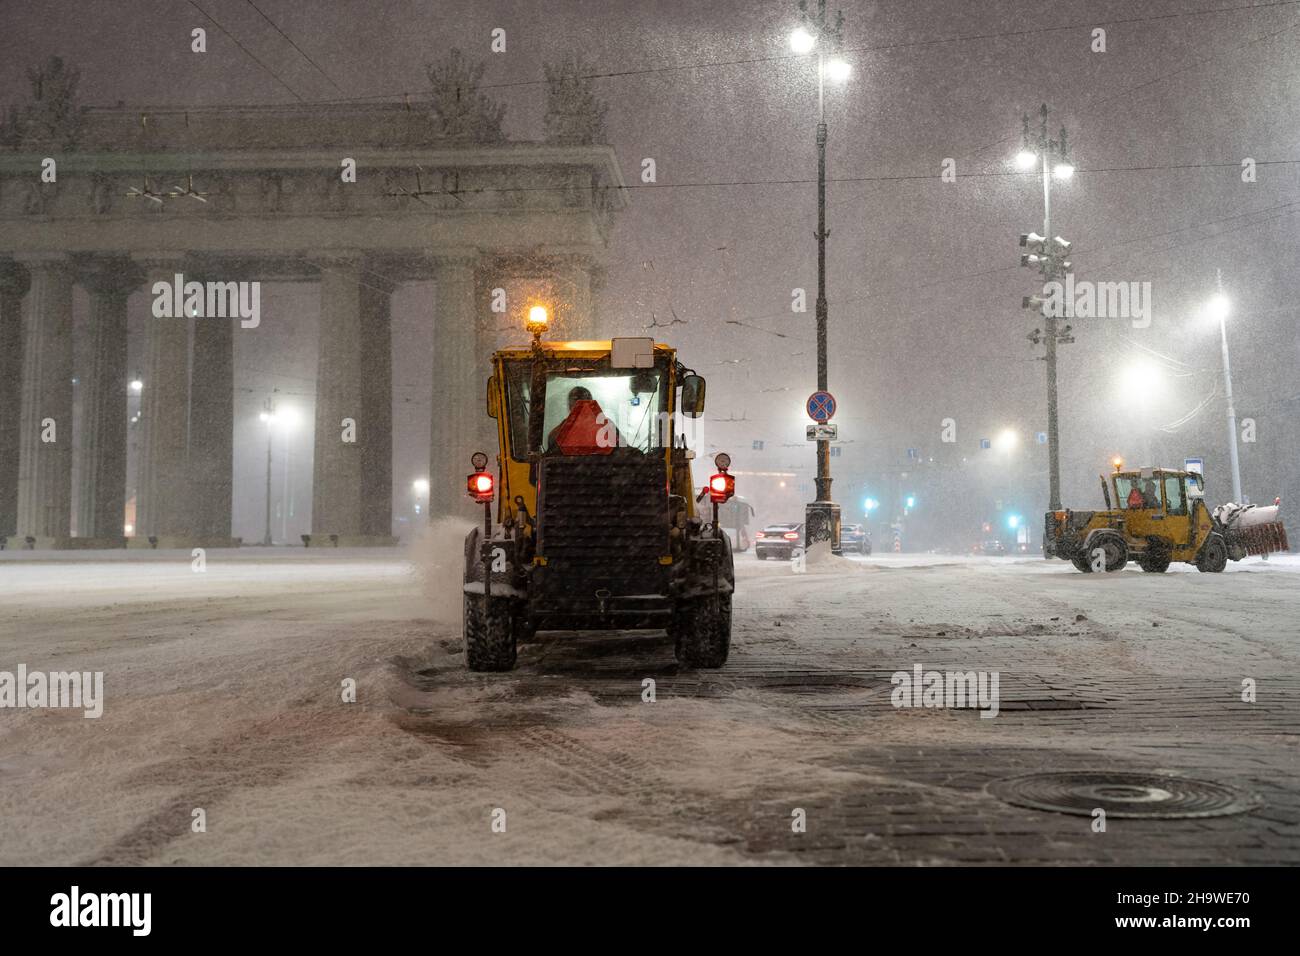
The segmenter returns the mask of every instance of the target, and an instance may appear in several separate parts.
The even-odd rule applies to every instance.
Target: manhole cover
[[[1217,783],[1160,774],[1092,771],[1032,773],[994,782],[988,785],[989,792],[1008,803],[1028,808],[1088,816],[1099,807],[1110,817],[1169,819],[1220,816],[1250,812],[1263,804],[1260,798]]]

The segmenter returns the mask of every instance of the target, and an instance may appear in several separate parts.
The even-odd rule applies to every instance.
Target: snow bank
[[[820,541],[807,546],[804,557],[805,567],[804,574],[837,574],[861,572],[872,570],[870,565],[860,561],[856,561],[842,555],[833,555],[829,541]]]
[[[459,624],[462,616],[462,596],[464,553],[464,539],[473,526],[472,522],[457,517],[444,517],[434,521],[413,538],[408,548],[408,557],[421,583],[421,589],[433,620],[443,624]]]

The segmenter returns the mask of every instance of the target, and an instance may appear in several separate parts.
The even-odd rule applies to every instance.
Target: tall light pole
[[[1218,320],[1221,336],[1221,351],[1226,401],[1233,501],[1239,503],[1243,501],[1240,473],[1237,438],[1237,422],[1233,395],[1228,342],[1226,334],[1226,320],[1230,312],[1230,300],[1222,293],[1221,274],[1218,281],[1219,291],[1211,300],[1208,307],[1211,317]]]
[[[259,417],[267,426],[266,477],[265,526],[263,546],[272,546],[271,513],[272,479],[272,440],[276,418],[276,404],[273,398],[267,398],[264,403],[264,409]]]
[[[1037,136],[1031,136],[1028,115],[1023,120],[1023,146],[1017,159],[1022,168],[1030,168],[1041,163],[1044,208],[1043,221],[1044,236],[1021,235],[1020,245],[1032,251],[1021,256],[1021,265],[1038,267],[1046,282],[1060,281],[1073,267],[1064,257],[1071,245],[1059,237],[1052,237],[1051,214],[1051,178],[1069,179],[1075,170],[1069,159],[1065,128],[1061,128],[1058,140],[1051,139],[1048,133],[1048,107],[1044,103],[1040,110],[1041,123]],[[1050,309],[1044,309],[1045,335],[1036,330],[1029,337],[1034,344],[1046,341],[1049,472],[1049,511],[1061,510],[1060,486],[1057,375],[1057,345],[1073,342],[1068,324],[1063,331],[1058,329],[1058,316]],[[1043,307],[1043,297],[1029,296],[1021,302],[1026,308]]]
[[[135,466],[134,472],[131,476],[131,486],[128,490],[128,499],[135,499],[134,519],[130,528],[123,528],[127,536],[139,534],[143,523],[140,507],[139,478],[142,467],[141,456],[139,452],[139,423],[142,416],[142,395],[144,384],[140,378],[133,376],[128,383],[128,403],[130,447],[129,452]],[[135,399],[135,412],[131,413],[131,399]]]
[[[834,24],[827,24],[825,0],[817,0],[816,15],[809,14],[807,0],[799,0],[801,26],[791,35],[791,47],[797,53],[817,52],[818,120],[815,139],[818,158],[818,228],[815,236],[818,249],[818,283],[816,305],[817,391],[827,391],[827,331],[828,305],[826,297],[826,248],[825,161],[828,132],[825,117],[825,82],[829,73],[831,80],[846,80],[849,72],[848,64],[837,58],[827,61],[827,47],[838,47],[843,21],[843,13],[837,12]],[[806,506],[806,542],[829,541],[833,552],[840,553],[840,524],[839,507],[831,498],[830,441],[817,440],[816,500]]]

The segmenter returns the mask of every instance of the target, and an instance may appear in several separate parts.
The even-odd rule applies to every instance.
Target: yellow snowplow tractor
[[[512,670],[519,642],[530,640],[538,629],[667,629],[682,666],[712,668],[723,666],[729,652],[734,574],[730,545],[717,520],[717,508],[735,493],[727,455],[717,456],[718,472],[700,492],[693,485],[690,451],[681,427],[704,412],[705,380],[678,361],[675,349],[644,337],[595,341],[542,342],[545,321],[530,315],[533,346],[496,351],[487,390],[488,414],[496,420],[499,445],[495,475],[477,455],[466,492],[484,505],[484,522],[465,538],[464,635],[468,668],[477,671]],[[712,513],[698,514],[697,502],[709,498]]]
[[[1174,561],[1194,564],[1202,572],[1223,572],[1229,559],[1239,560],[1248,555],[1289,550],[1284,527],[1276,518],[1276,507],[1256,511],[1226,506],[1211,511],[1205,503],[1203,478],[1199,473],[1155,468],[1124,470],[1122,461],[1116,460],[1112,476],[1099,478],[1106,508],[1098,511],[1058,510],[1045,514],[1044,555],[1069,560],[1082,572],[1121,570],[1131,558],[1146,572],[1161,573]]]

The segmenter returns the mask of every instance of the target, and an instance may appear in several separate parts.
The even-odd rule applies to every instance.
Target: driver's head
[[[574,386],[568,394],[568,408],[571,412],[579,401],[592,400],[592,394],[585,386]]]

